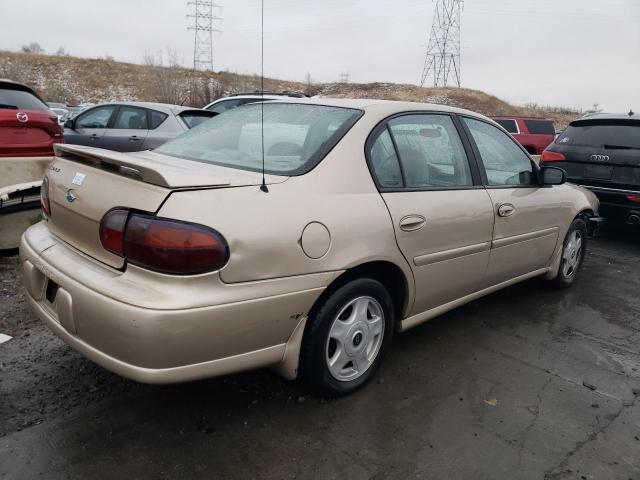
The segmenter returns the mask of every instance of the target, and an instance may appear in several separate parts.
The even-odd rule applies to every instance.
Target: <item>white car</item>
[[[284,97],[297,98],[303,98],[308,97],[304,94],[299,92],[284,92],[280,93],[274,92],[266,92],[254,91],[256,92],[248,93],[235,94],[218,99],[204,107],[205,110],[209,110],[219,114],[223,112],[240,106],[246,104],[259,102],[267,100],[278,100]]]

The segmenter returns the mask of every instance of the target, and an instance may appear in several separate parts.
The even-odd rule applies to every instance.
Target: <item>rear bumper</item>
[[[640,189],[636,190],[582,185],[581,186],[590,190],[597,196],[600,202],[600,214],[604,217],[608,217],[615,220],[624,221],[635,224],[640,224],[640,202],[634,202],[628,199],[629,196],[636,196],[640,199]]]
[[[24,281],[30,306],[47,326],[74,349],[96,363],[120,375],[144,383],[169,383],[182,382],[278,364],[283,360],[289,338],[323,290],[332,275],[320,274],[233,286],[217,281],[218,305],[171,309],[154,308],[126,303],[117,297],[121,287],[128,289],[132,297],[150,296],[152,285],[137,285],[124,273],[106,267],[74,250],[50,235],[44,222],[29,228],[22,237],[20,252]],[[162,275],[161,282],[179,282],[181,278]],[[106,285],[105,290],[98,291],[88,285]],[[209,282],[208,288],[212,287],[211,278],[201,277]]]

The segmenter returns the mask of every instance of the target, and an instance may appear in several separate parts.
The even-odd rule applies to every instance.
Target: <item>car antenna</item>
[[[262,164],[262,183],[260,190],[266,193],[269,191],[265,180],[265,159],[264,136],[264,0],[261,0],[261,142]]]

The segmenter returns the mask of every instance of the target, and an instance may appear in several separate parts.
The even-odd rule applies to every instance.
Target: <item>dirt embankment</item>
[[[241,75],[228,72],[201,72],[175,66],[171,67],[163,66],[156,60],[148,59],[145,65],[117,62],[110,59],[90,59],[67,56],[44,55],[0,51],[0,78],[9,78],[26,83],[34,87],[49,101],[58,101],[74,104],[89,102],[95,103],[107,101],[154,101],[178,104],[187,104],[200,107],[219,97],[230,93],[254,91],[260,88],[260,78],[256,75]],[[558,127],[564,127],[571,120],[581,115],[579,111],[564,108],[546,107],[522,107],[512,105],[494,96],[481,91],[464,88],[424,87],[407,84],[381,83],[358,84],[354,83],[307,83],[265,78],[265,90],[276,91],[303,91],[308,94],[335,97],[371,98],[436,103],[464,108],[488,115],[522,115],[552,118]]]

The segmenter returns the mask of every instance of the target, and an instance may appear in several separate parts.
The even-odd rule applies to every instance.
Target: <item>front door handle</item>
[[[101,137],[96,134],[92,134],[90,137],[90,140],[100,140]]]
[[[508,217],[514,214],[516,211],[515,207],[512,204],[507,203],[499,205],[498,210],[498,215],[501,217]]]
[[[128,140],[133,141],[140,141],[141,139],[142,138],[135,135],[128,138],[130,139]]]
[[[420,215],[407,215],[401,219],[399,225],[400,229],[406,232],[416,231],[422,228],[426,223],[426,218]]]

